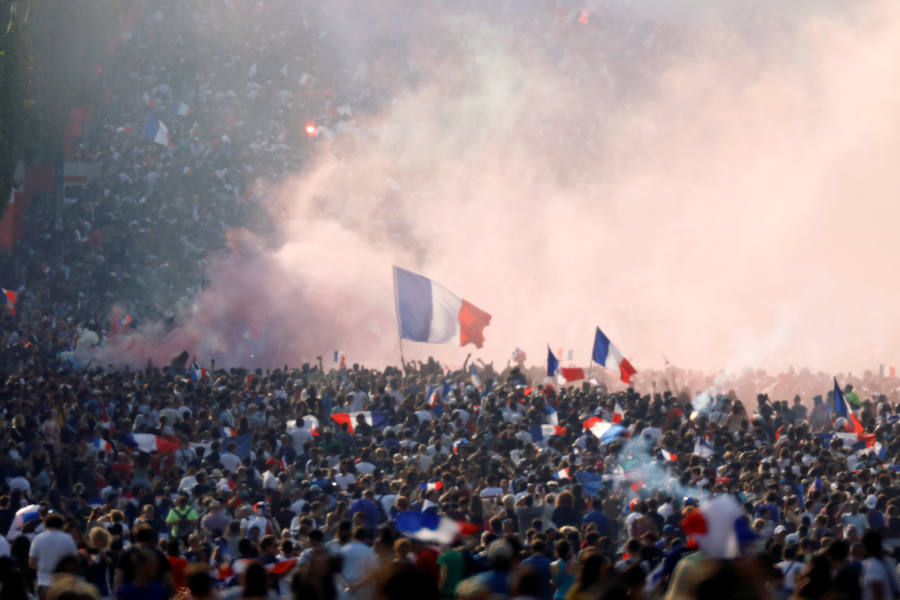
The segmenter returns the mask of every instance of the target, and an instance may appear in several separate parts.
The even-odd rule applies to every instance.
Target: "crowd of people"
[[[36,203],[26,218],[25,238],[0,258],[0,272],[20,285],[18,300],[0,316],[0,600],[162,600],[169,597],[322,600],[530,598],[536,600],[586,600],[592,598],[824,598],[874,600],[900,598],[895,556],[900,552],[900,477],[898,471],[900,404],[895,379],[874,373],[842,377],[841,393],[854,418],[836,412],[832,377],[804,370],[775,376],[749,371],[723,382],[712,376],[674,369],[637,375],[635,387],[625,387],[608,371],[592,382],[559,382],[521,364],[444,366],[432,360],[379,370],[335,361],[271,370],[193,366],[187,353],[143,370],[112,369],[65,358],[90,331],[103,335],[147,320],[172,324],[205,283],[207,259],[227,248],[233,227],[265,232],[271,226],[259,187],[294,171],[309,158],[317,139],[352,127],[354,115],[391,100],[382,82],[414,72],[397,44],[386,43],[370,64],[342,64],[313,2],[189,2],[137,0],[121,4],[107,62],[100,68],[89,122],[73,147],[75,158],[96,163],[98,176],[85,186],[69,186],[60,205]],[[167,146],[141,136],[149,112],[168,126]],[[591,23],[592,16],[571,10],[572,18],[534,18],[537,23]],[[561,48],[552,59],[562,69],[578,69],[579,60]],[[662,42],[638,26],[644,52]],[[658,39],[687,43],[670,31]]]
[[[900,500],[896,467],[898,407],[881,396],[857,399],[850,389],[842,391],[865,432],[848,433],[848,420],[828,413],[832,391],[810,403],[773,401],[761,394],[754,403],[723,392],[701,406],[687,392],[650,394],[528,380],[518,365],[496,373],[489,364],[448,372],[434,361],[380,371],[357,366],[326,369],[320,364],[297,370],[193,372],[179,356],[169,366],[141,371],[61,370],[36,362],[6,376],[3,388],[0,531],[6,532],[0,596],[25,590],[41,598],[263,597],[350,599],[423,597],[572,599],[591,598],[893,598],[898,594],[895,552],[900,551]]]

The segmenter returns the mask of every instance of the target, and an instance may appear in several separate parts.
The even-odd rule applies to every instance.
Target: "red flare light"
[[[306,134],[310,137],[315,137],[317,134],[317,128],[315,124],[311,122],[305,124],[305,130]]]

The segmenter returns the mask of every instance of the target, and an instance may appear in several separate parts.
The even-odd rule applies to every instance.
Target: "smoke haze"
[[[312,160],[286,181],[267,181],[266,206],[279,226],[271,239],[233,231],[231,254],[210,260],[208,285],[171,333],[154,324],[111,339],[103,350],[106,359],[139,365],[149,357],[160,363],[185,347],[201,360],[216,356],[219,365],[296,365],[341,349],[351,362],[398,363],[391,267],[394,263],[430,277],[493,315],[480,357],[504,363],[516,346],[526,350],[532,363],[542,360],[546,345],[575,349],[575,363],[587,364],[594,326],[599,325],[639,370],[664,362],[711,371],[749,367],[860,370],[900,357],[897,323],[900,169],[895,165],[900,136],[900,8],[895,2],[712,3],[682,2],[588,2],[567,14],[545,2],[508,2],[486,11],[476,2],[329,2],[323,18],[345,76],[381,90],[385,99],[374,111],[357,111],[321,134]],[[434,354],[450,364],[459,365],[468,350],[403,343],[408,360]]]

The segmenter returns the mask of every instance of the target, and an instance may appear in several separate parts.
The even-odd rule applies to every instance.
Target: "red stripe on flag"
[[[460,327],[460,345],[464,346],[469,343],[473,343],[477,348],[481,348],[485,340],[483,331],[485,327],[489,325],[491,320],[491,315],[470,303],[466,300],[462,299],[461,305],[458,316]]]
[[[561,374],[565,378],[567,382],[584,379],[585,376],[584,369],[579,367],[565,367],[560,369]]]
[[[630,379],[631,375],[636,374],[636,369],[630,364],[628,360],[623,358],[619,366],[620,370],[620,380],[626,383],[631,383]]]

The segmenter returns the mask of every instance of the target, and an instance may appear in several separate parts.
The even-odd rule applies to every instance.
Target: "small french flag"
[[[668,462],[673,462],[677,461],[677,456],[674,454],[666,450],[661,448],[659,452],[661,458]]]
[[[97,450],[102,451],[108,454],[112,451],[112,444],[102,438],[95,437],[93,441],[93,445]]]
[[[557,479],[570,479],[570,475],[569,468],[567,467],[565,468],[560,470],[555,473],[554,478]]]
[[[454,454],[458,454],[461,448],[468,445],[468,440],[464,438],[460,439],[453,443],[452,450]]]
[[[172,108],[172,114],[178,116],[186,116],[190,114],[191,110],[190,106],[183,102],[179,102],[177,103],[173,103]]]
[[[443,488],[442,482],[439,481],[435,482],[424,483],[420,484],[420,489],[426,492],[435,491],[439,491]]]
[[[122,326],[127,326],[131,324],[132,322],[132,317],[128,314],[126,314],[126,315],[120,318],[119,321],[119,325]]]
[[[334,362],[339,364],[341,368],[345,367],[346,358],[344,354],[338,350],[334,350]]]
[[[232,437],[238,437],[238,432],[236,429],[229,427],[224,427],[223,426],[222,431],[223,436],[231,438]]]
[[[209,375],[207,369],[201,367],[195,363],[192,368],[191,373],[191,380],[195,383],[201,379],[205,378]]]
[[[548,402],[545,406],[546,406],[547,419],[547,423],[553,425],[558,425],[559,421],[558,420],[558,416],[557,412],[552,405]]]
[[[164,146],[169,146],[169,132],[166,126],[156,117],[154,113],[150,112],[147,117],[143,131],[143,137],[149,140]]]
[[[617,424],[621,422],[624,416],[624,410],[621,406],[618,401],[616,401],[614,407],[612,418],[612,423]]]

